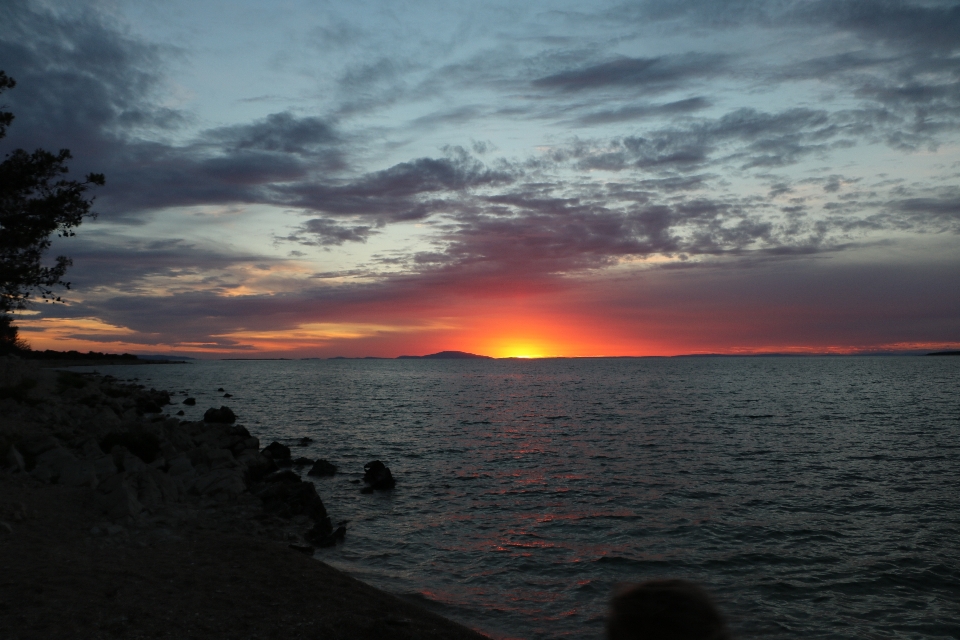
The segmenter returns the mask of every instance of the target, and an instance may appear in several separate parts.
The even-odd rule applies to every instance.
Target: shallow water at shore
[[[101,372],[197,397],[197,407],[181,407],[195,420],[210,406],[229,405],[264,444],[310,436],[315,442],[293,454],[331,460],[342,473],[315,481],[334,521],[349,520],[346,544],[317,553],[319,558],[381,588],[411,597],[495,637],[550,638],[571,636],[602,637],[605,606],[614,584],[671,575],[696,580],[716,594],[740,635],[752,637],[960,637],[960,358],[835,357],[831,358],[721,358],[453,361],[403,360],[217,361],[190,364],[100,367]],[[394,492],[361,496],[357,483],[365,461],[383,459],[399,481]],[[223,400],[220,386],[234,396]]]

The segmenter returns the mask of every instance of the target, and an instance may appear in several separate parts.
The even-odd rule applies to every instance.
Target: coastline
[[[312,499],[305,483],[288,485],[255,479],[263,457],[259,445],[228,448],[216,446],[241,436],[239,425],[194,423],[136,410],[163,394],[111,381],[110,377],[64,373],[6,357],[0,361],[0,547],[0,636],[7,638],[74,637],[213,637],[356,638],[395,637],[483,639],[480,633],[363,583],[314,558],[304,530],[330,528],[324,507]],[[162,452],[149,465],[118,444],[108,455],[95,445],[108,434],[161,433]],[[171,474],[192,459],[192,472]],[[291,498],[292,491],[276,491],[287,485],[306,498]]]

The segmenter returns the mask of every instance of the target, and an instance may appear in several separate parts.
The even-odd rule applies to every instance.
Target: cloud
[[[577,118],[576,122],[581,125],[587,126],[599,124],[605,124],[635,120],[660,116],[668,116],[691,113],[711,106],[711,101],[701,96],[660,104],[652,104],[632,105],[606,110],[596,111]]]
[[[376,229],[369,225],[346,226],[337,221],[326,218],[313,218],[305,222],[296,229],[294,233],[283,239],[310,246],[323,246],[342,245],[346,242],[365,242],[373,234],[377,233]]]
[[[566,70],[536,79],[532,82],[535,87],[569,92],[613,88],[624,88],[640,90],[647,94],[666,91],[677,87],[683,81],[717,73],[726,65],[726,56],[688,53],[683,55],[646,58],[622,58],[581,68]]]
[[[472,189],[510,184],[515,178],[514,171],[507,169],[492,169],[460,149],[453,149],[447,158],[422,158],[398,164],[384,170],[368,173],[355,180],[339,186],[308,181],[276,187],[277,200],[287,205],[334,215],[366,216],[396,222],[422,219],[449,206],[440,196],[456,196]]]
[[[310,156],[319,148],[327,148],[339,142],[339,137],[330,123],[316,117],[305,117],[299,118],[288,112],[270,114],[264,119],[249,124],[235,125],[207,130],[201,134],[201,139],[224,149],[250,150]]]

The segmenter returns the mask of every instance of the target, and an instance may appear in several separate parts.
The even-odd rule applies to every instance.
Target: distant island
[[[46,350],[42,351],[26,349],[14,353],[23,360],[39,361],[41,366],[47,368],[54,368],[72,366],[104,365],[177,364],[186,364],[188,360],[195,359],[183,356],[159,355],[137,355],[126,353],[121,354],[97,352],[91,351],[84,353],[75,350],[63,351]]]
[[[421,356],[416,356],[404,355],[398,356],[398,359],[492,359],[490,356],[480,355],[459,351],[442,351],[437,353]]]

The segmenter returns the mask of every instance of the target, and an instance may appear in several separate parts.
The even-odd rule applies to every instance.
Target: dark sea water
[[[208,407],[228,403],[263,444],[309,436],[316,442],[293,453],[333,461],[343,473],[314,481],[334,520],[349,520],[346,544],[316,553],[318,558],[382,588],[418,601],[497,638],[601,638],[606,605],[615,584],[670,576],[696,580],[715,594],[740,638],[960,638],[960,358],[902,357],[831,357],[437,361],[422,360],[224,361],[178,365],[100,368],[104,372],[197,397],[197,407],[183,407],[194,420]],[[399,480],[394,492],[362,496],[356,483],[365,461],[383,459]],[[225,401],[218,386],[234,395]]]

